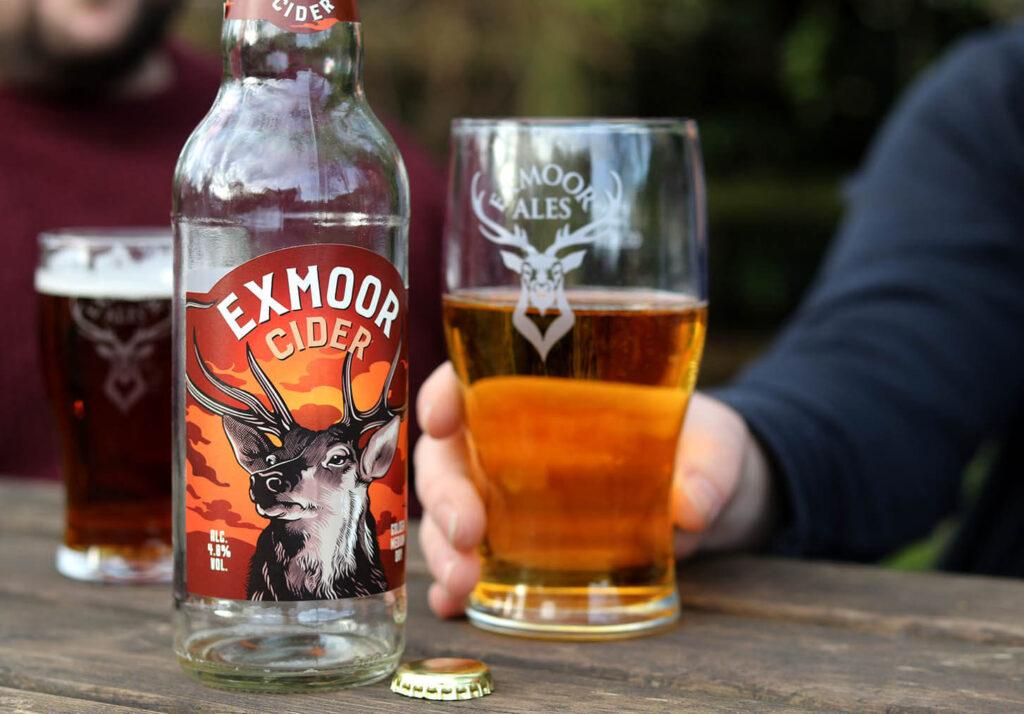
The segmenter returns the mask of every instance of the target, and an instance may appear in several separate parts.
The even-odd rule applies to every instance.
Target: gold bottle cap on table
[[[409,697],[436,700],[465,700],[479,698],[491,693],[494,688],[493,678],[487,665],[476,660],[456,658],[436,658],[404,663],[398,668],[391,682],[391,691]]]

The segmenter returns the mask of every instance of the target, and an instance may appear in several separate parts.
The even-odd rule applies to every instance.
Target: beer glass
[[[143,229],[61,230],[39,236],[40,259],[34,279],[40,302],[43,368],[60,441],[66,500],[64,537],[55,559],[58,571],[79,580],[111,582],[166,582],[171,576],[170,377],[170,304],[173,250],[169,230]]]
[[[695,383],[705,332],[707,303],[705,197],[697,127],[689,120],[456,120],[453,125],[444,264],[444,316],[449,352],[463,388],[472,476],[486,508],[487,528],[481,551],[482,575],[466,612],[473,623],[487,630],[538,637],[601,639],[644,634],[671,624],[678,616],[670,499],[674,461],[684,414]]]

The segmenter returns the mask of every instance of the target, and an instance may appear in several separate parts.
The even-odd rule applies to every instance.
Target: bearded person
[[[4,250],[0,265],[0,390],[5,406],[0,412],[0,475],[57,476],[57,442],[45,397],[37,334],[37,299],[33,286],[37,234],[62,227],[169,226],[172,178],[178,154],[190,133],[209,108],[220,82],[221,64],[167,40],[168,26],[184,0],[0,0],[0,239]],[[415,220],[410,237],[410,262],[421,265],[437,264],[443,209],[443,179],[428,157],[388,122],[408,166]],[[410,379],[415,386],[443,356],[438,294],[439,268],[425,273],[411,297],[423,306],[411,339],[419,357]]]

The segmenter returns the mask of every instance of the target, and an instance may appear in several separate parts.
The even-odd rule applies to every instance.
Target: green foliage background
[[[711,332],[704,382],[724,379],[749,357],[793,308],[812,277],[840,216],[840,178],[854,170],[868,143],[901,91],[953,41],[969,32],[1012,19],[1021,3],[1008,0],[504,0],[361,0],[366,45],[366,87],[374,107],[399,119],[442,161],[451,117],[513,115],[552,116],[691,116],[700,122],[709,184],[712,251]],[[222,3],[218,0],[193,0],[178,26],[186,41],[216,50]]]

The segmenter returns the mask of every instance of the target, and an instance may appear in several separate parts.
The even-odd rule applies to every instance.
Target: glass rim
[[[173,243],[173,235],[170,227],[147,226],[121,227],[91,227],[63,228],[44,231],[38,235],[37,240],[40,247],[45,248],[64,246],[82,245],[102,248],[118,245],[153,247],[171,247]]]
[[[505,117],[483,118],[459,117],[452,120],[451,129],[453,134],[460,133],[465,130],[477,130],[507,128],[534,128],[545,129],[549,128],[604,131],[613,130],[651,131],[666,130],[676,130],[695,135],[698,127],[696,119],[684,117],[638,118],[622,117]]]

